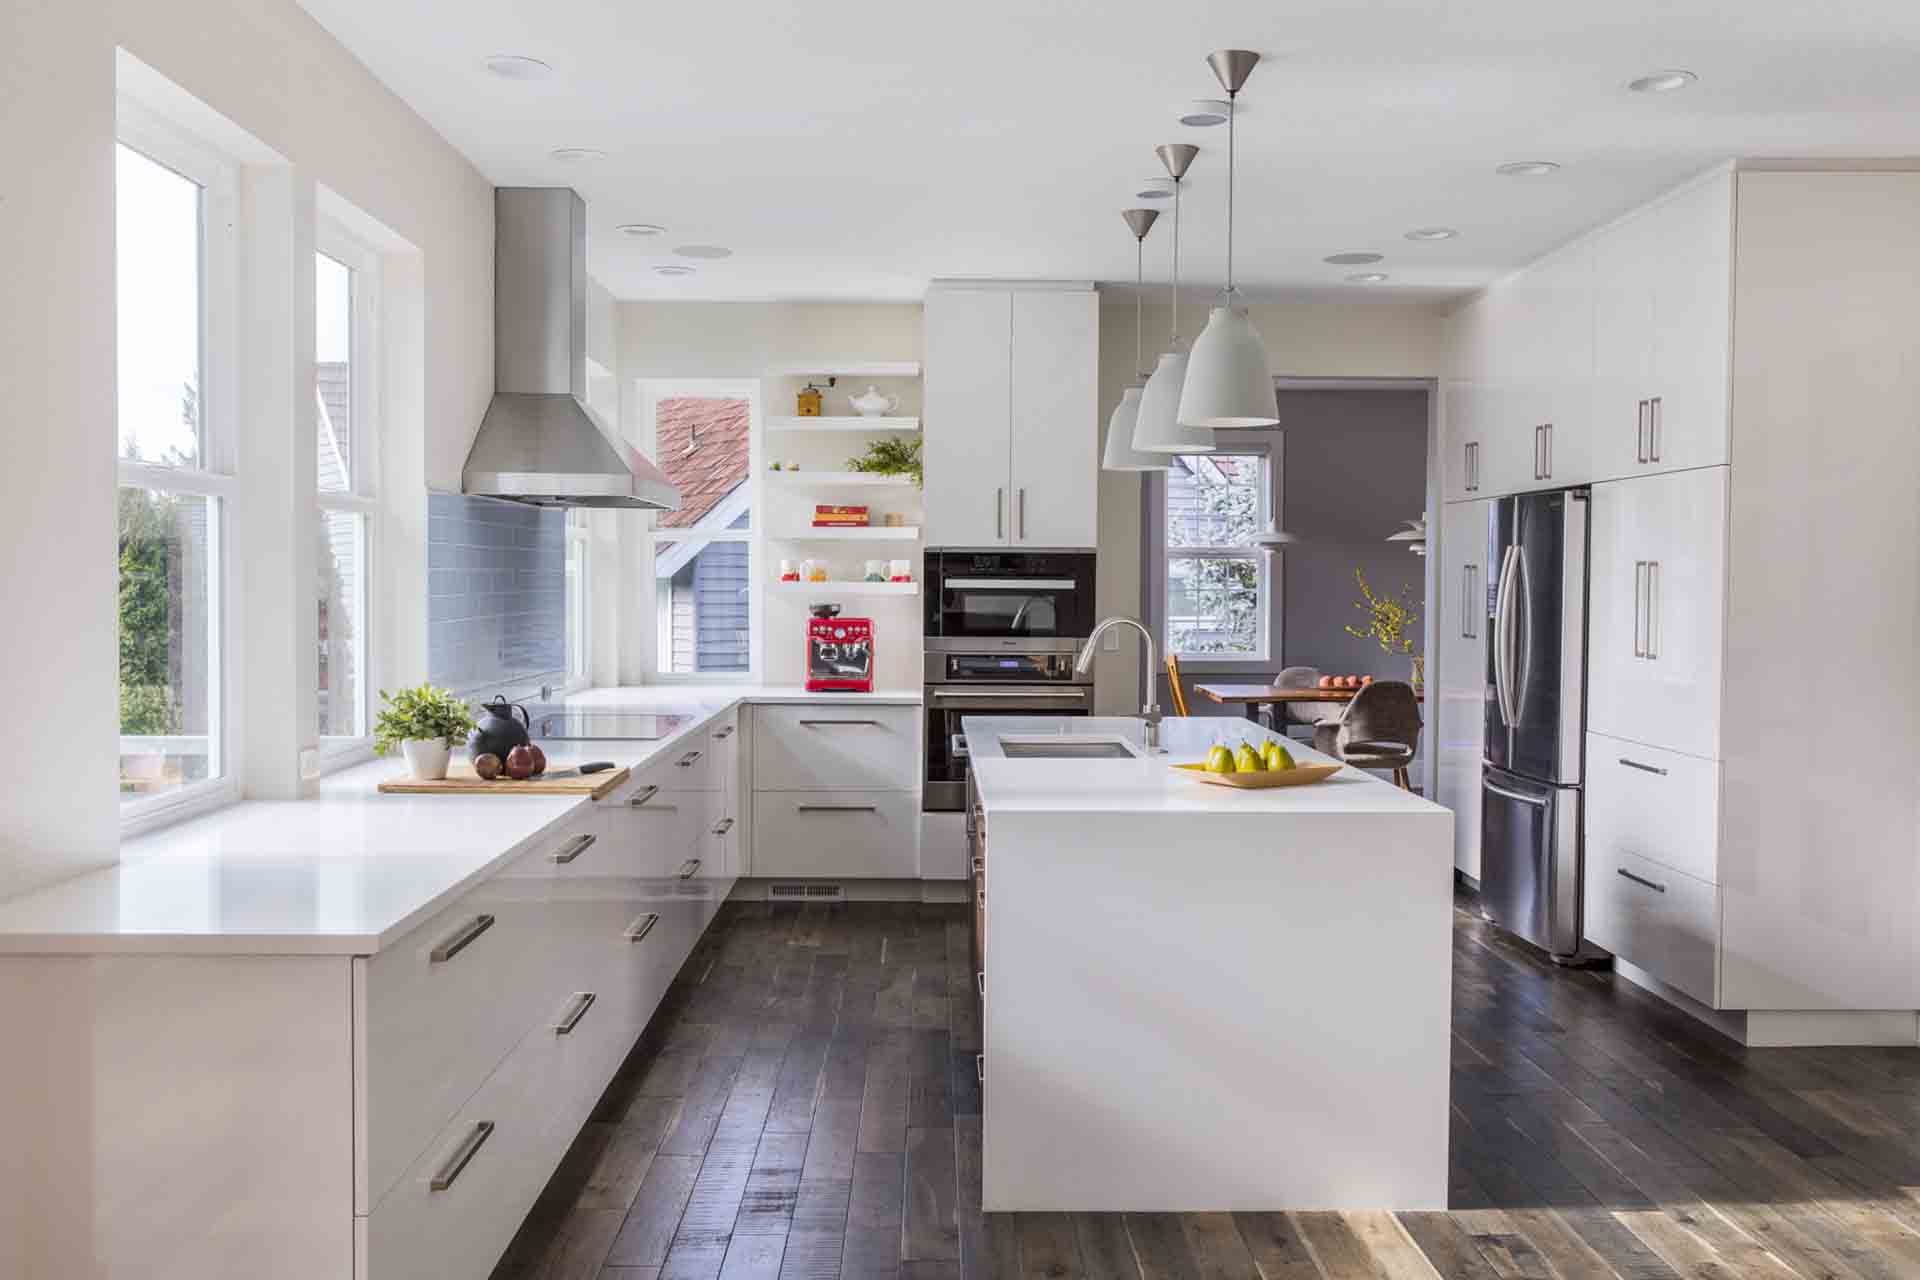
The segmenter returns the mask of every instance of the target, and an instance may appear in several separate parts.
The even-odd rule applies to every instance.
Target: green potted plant
[[[847,460],[849,469],[854,472],[911,477],[916,486],[923,484],[923,469],[920,438],[890,438],[872,441],[865,455]]]
[[[450,691],[424,684],[396,692],[380,691],[382,705],[375,722],[375,751],[383,756],[398,744],[416,780],[438,780],[446,778],[453,743],[473,730],[475,721],[469,705]]]

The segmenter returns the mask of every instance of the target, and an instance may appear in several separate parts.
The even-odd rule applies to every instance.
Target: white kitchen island
[[[984,1205],[987,1210],[1174,1211],[1292,1209],[1444,1209],[1447,1203],[1452,816],[1449,811],[1351,768],[1318,785],[1260,791],[1227,790],[1176,774],[1168,762],[1204,759],[1208,746],[1272,736],[1239,719],[1170,719],[1163,724],[1164,756],[1144,755],[1142,722],[1132,719],[985,716],[965,721],[984,828]],[[1127,759],[1008,758],[1047,739],[1122,738],[1139,754]],[[1326,759],[1295,743],[1297,759]]]

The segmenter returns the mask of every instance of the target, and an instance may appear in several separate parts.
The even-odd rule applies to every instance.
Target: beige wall
[[[122,46],[322,183],[395,230],[423,252],[425,430],[429,482],[452,485],[491,386],[491,198],[487,181],[290,0],[12,0],[0,7],[0,163],[13,178],[0,202],[0,379],[8,404],[9,465],[0,474],[0,502],[8,516],[8,553],[0,567],[0,593],[16,620],[0,637],[0,704],[32,747],[34,773],[61,785],[0,787],[0,898],[113,859],[118,844],[115,559],[114,311],[113,307],[115,47]]]
[[[1254,305],[1251,314],[1270,351],[1277,377],[1388,377],[1437,378],[1442,371],[1444,306],[1376,301],[1360,303],[1304,301]],[[1103,471],[1100,479],[1098,614],[1140,616],[1140,480],[1136,473]],[[1135,326],[1133,305],[1114,299],[1101,311],[1100,424],[1104,445],[1105,424],[1133,375]],[[1138,646],[1123,640],[1118,652],[1103,652],[1096,663],[1097,701],[1102,714],[1137,713],[1140,684]],[[1169,316],[1166,305],[1144,308],[1145,362],[1149,369],[1167,340]],[[1190,339],[1205,321],[1204,307],[1182,304],[1182,327]]]

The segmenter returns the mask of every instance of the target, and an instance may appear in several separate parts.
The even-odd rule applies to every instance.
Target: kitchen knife
[[[551,770],[540,776],[545,779],[565,779],[581,777],[613,770],[616,766],[613,762],[600,761],[585,763],[577,767],[558,770]]]

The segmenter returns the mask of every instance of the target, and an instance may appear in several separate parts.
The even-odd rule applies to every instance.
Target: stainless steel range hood
[[[585,403],[587,302],[585,202],[570,188],[504,188],[496,190],[495,335],[496,389],[464,467],[462,492],[547,506],[676,510],[682,505],[679,490],[659,468],[630,446]]]

